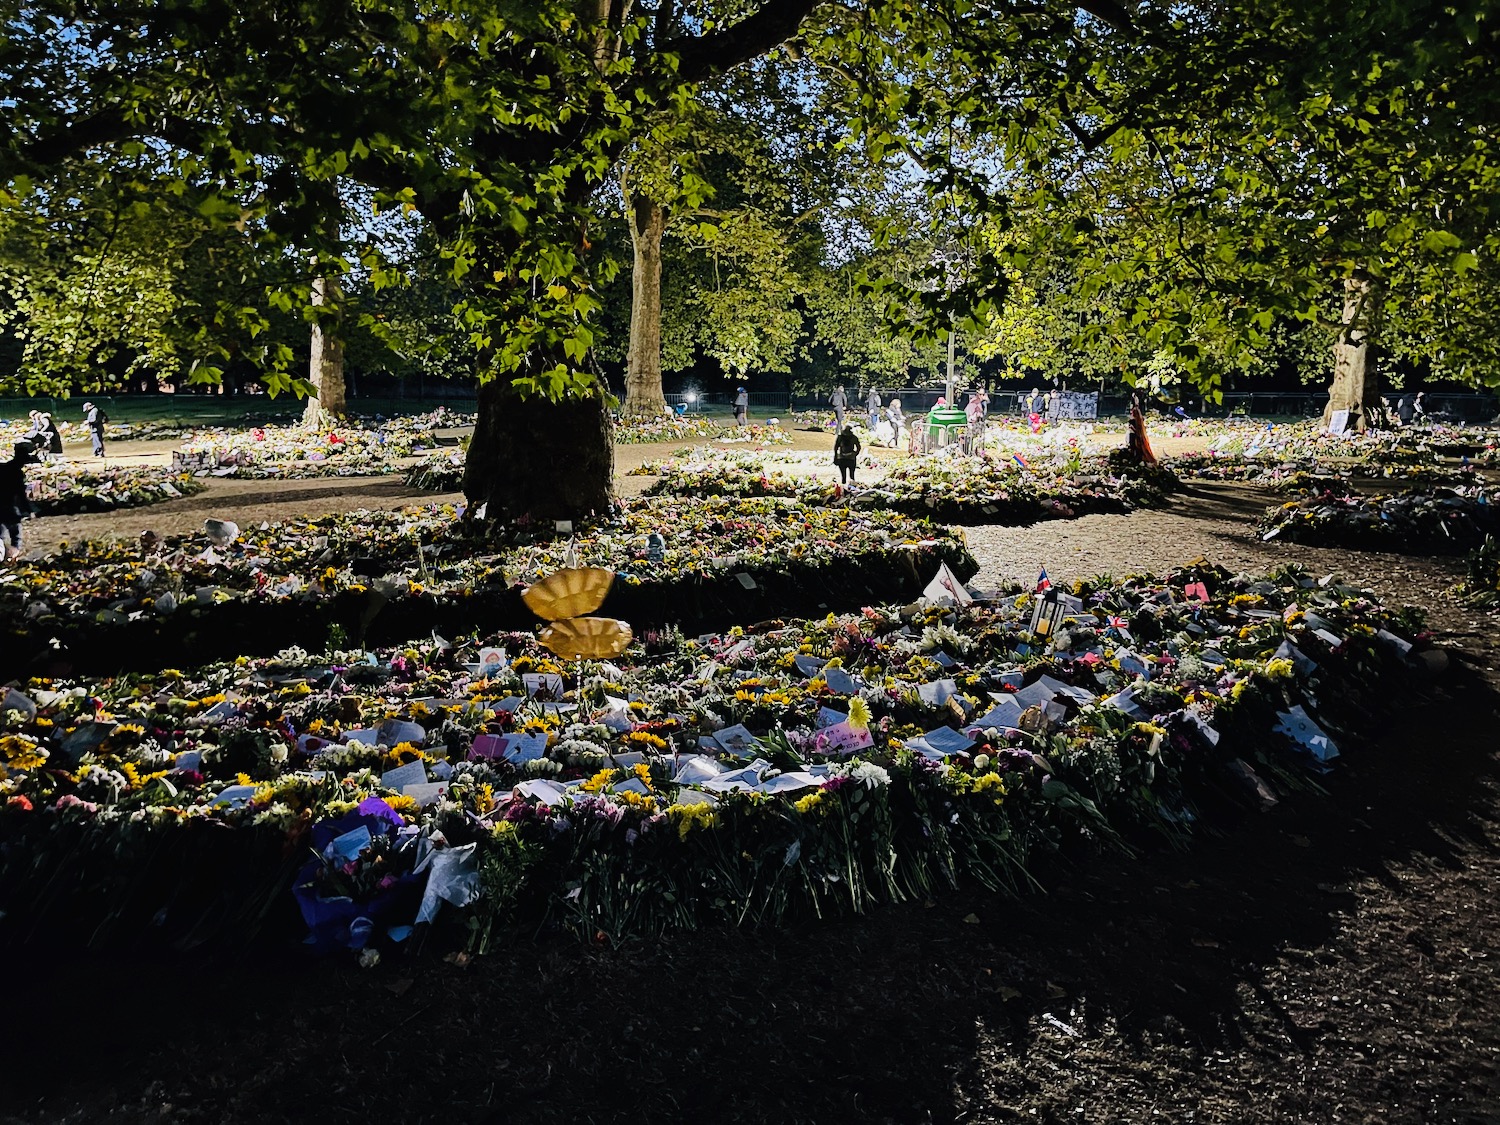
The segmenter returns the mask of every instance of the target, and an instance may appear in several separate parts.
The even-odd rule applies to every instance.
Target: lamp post
[[[946,400],[950,407],[955,405],[955,332],[951,314],[950,315],[950,325],[948,333],[947,350]]]

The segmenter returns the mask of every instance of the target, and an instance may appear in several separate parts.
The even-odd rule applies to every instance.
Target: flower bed
[[[1119,458],[1075,457],[1067,461],[1020,464],[999,454],[980,457],[927,457],[905,461],[891,469],[879,482],[857,493],[852,502],[860,507],[880,507],[911,514],[922,513],[942,522],[1026,525],[1042,520],[1161,506],[1177,482],[1170,472],[1142,467],[1126,467]]]
[[[1176,482],[1170,473],[1146,468],[1124,469],[1118,459],[1076,456],[1068,462],[1025,463],[992,455],[976,457],[932,455],[903,462],[872,483],[847,490],[835,483],[767,468],[765,460],[711,453],[651,463],[650,468],[661,478],[646,489],[646,494],[670,496],[787,497],[815,507],[840,503],[866,510],[888,510],[957,523],[1028,524],[1043,520],[1161,505]]]
[[[435,430],[472,424],[474,417],[441,408],[428,414],[388,419],[348,418],[314,426],[302,424],[198,431],[172,455],[174,468],[203,475],[264,479],[300,479],[332,476],[383,475],[404,471],[411,456],[436,446]]]
[[[189,475],[155,467],[97,466],[91,463],[49,462],[27,466],[26,471],[28,497],[38,517],[106,511],[145,505],[195,494],[203,490],[203,484]]]
[[[192,943],[246,939],[268,919],[287,922],[293,897],[318,944],[374,947],[404,939],[413,920],[433,918],[481,951],[515,921],[605,942],[707,924],[765,924],[858,911],[960,885],[1024,889],[1058,852],[1184,842],[1242,808],[1266,805],[1310,772],[1325,771],[1401,674],[1416,621],[1387,612],[1359,591],[1286,573],[1259,581],[1205,570],[1077,587],[1078,603],[1050,645],[1026,633],[1028,596],[961,608],[877,609],[692,638],[648,631],[616,664],[559,665],[523,633],[490,638],[496,662],[428,640],[377,653],[285,651],[273,659],[102,680],[34,680],[4,699],[0,740],[0,934],[13,940]]]
[[[462,488],[466,460],[463,449],[429,454],[406,471],[405,482],[407,486],[439,493],[460,492]]]
[[[137,668],[271,651],[292,642],[321,648],[332,629],[376,644],[430,632],[527,627],[532,619],[519,600],[519,586],[561,565],[571,552],[582,564],[610,566],[621,573],[604,611],[643,625],[676,620],[699,629],[788,612],[812,613],[916,595],[941,561],[966,577],[977,568],[955,533],[895,514],[801,508],[790,501],[626,500],[617,517],[569,535],[546,530],[497,538],[486,525],[458,521],[454,506],[355,513],[248,528],[229,542],[212,543],[205,535],[173,537],[152,545],[89,541],[0,571],[0,617],[6,642],[0,649],[0,675],[26,674],[40,661],[64,660],[79,669]]]
[[[1180,478],[1249,482],[1263,484],[1287,491],[1301,491],[1311,487],[1324,491],[1336,488],[1335,481],[1390,481],[1417,488],[1460,487],[1481,484],[1482,478],[1473,464],[1456,466],[1433,463],[1383,463],[1377,460],[1359,460],[1347,462],[1338,467],[1336,477],[1328,462],[1310,458],[1260,461],[1233,455],[1200,454],[1169,458],[1168,465]],[[1349,491],[1346,482],[1341,490]]]
[[[614,444],[647,444],[700,439],[730,442],[746,442],[764,445],[791,444],[791,436],[776,423],[755,423],[742,427],[710,417],[665,415],[657,418],[643,419],[616,419],[613,426]]]
[[[1268,511],[1260,526],[1261,539],[1280,539],[1309,545],[1418,554],[1460,554],[1477,548],[1486,536],[1500,530],[1500,515],[1485,488],[1466,489],[1437,489],[1427,492],[1406,491],[1390,495],[1309,497]]]

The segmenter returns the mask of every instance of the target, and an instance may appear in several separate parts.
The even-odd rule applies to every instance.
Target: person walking
[[[1418,392],[1415,397],[1412,404],[1413,419],[1413,423],[1418,426],[1425,425],[1427,420],[1427,413],[1424,401],[1425,392]]]
[[[1414,417],[1413,399],[1409,396],[1403,396],[1398,400],[1397,415],[1402,426],[1410,426]]]
[[[848,398],[844,386],[836,386],[829,400],[835,414],[835,434],[841,434],[845,428],[845,418],[848,405]]]
[[[881,397],[877,389],[871,387],[867,397],[866,404],[868,415],[868,428],[873,440],[879,421],[882,408]]]
[[[892,437],[891,448],[900,448],[905,420],[902,411],[900,398],[893,398],[886,409],[886,416],[892,427]]]
[[[834,446],[834,462],[840,472],[840,484],[854,485],[857,466],[857,459],[862,449],[862,444],[850,426],[845,426],[837,436]]]
[[[83,406],[84,412],[84,421],[89,428],[92,441],[93,455],[101,458],[105,456],[104,441],[104,429],[108,419],[104,412],[92,402],[85,402]]]
[[[743,427],[748,425],[748,409],[749,401],[747,389],[741,385],[733,402],[735,422],[737,427]]]
[[[23,440],[15,444],[11,461],[0,462],[0,545],[3,549],[3,558],[8,562],[21,554],[21,523],[32,511],[26,488],[25,466],[36,459],[33,445]]]

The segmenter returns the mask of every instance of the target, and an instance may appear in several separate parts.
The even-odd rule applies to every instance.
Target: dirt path
[[[25,524],[25,541],[29,550],[44,552],[80,538],[135,537],[148,528],[161,535],[198,531],[206,517],[230,519],[246,527],[266,521],[353,511],[362,508],[392,508],[410,504],[457,503],[463,499],[458,493],[440,494],[405,487],[399,474],[373,477],[337,477],[296,480],[250,480],[204,477],[205,491],[193,496],[134,509],[35,519]],[[735,451],[805,454],[803,463],[786,468],[831,481],[839,476],[831,461],[832,433],[790,428],[792,444],[760,447],[752,443],[718,443],[719,448]],[[621,445],[615,449],[617,490],[622,496],[638,495],[657,478],[629,474],[645,463],[704,443],[677,440],[668,442]],[[181,445],[179,438],[111,443],[105,464],[169,466],[171,451]],[[906,452],[874,446],[866,450],[881,466],[860,479],[878,481],[885,467],[905,459]],[[67,456],[76,461],[91,462],[86,445],[69,445]],[[465,431],[448,429],[437,434],[442,441],[453,442]]]

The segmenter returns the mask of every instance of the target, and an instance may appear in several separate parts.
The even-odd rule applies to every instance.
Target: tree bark
[[[661,350],[661,299],[662,243],[667,217],[666,207],[641,195],[632,199],[627,193],[626,208],[633,245],[632,301],[624,412],[627,417],[659,416],[668,412],[662,388]]]
[[[523,399],[509,383],[499,378],[479,387],[478,418],[466,462],[463,491],[475,514],[484,505],[483,518],[511,523],[574,520],[610,511],[613,500],[613,447],[611,419],[602,393],[554,402],[535,396]]]
[[[1367,278],[1356,277],[1345,280],[1344,304],[1340,331],[1334,343],[1334,371],[1327,404],[1323,414],[1323,425],[1327,427],[1336,411],[1348,411],[1348,430],[1361,432],[1378,422],[1384,422],[1381,398],[1381,381],[1377,367],[1377,350],[1372,329],[1375,302],[1379,299],[1374,284]]]
[[[307,401],[304,413],[304,424],[316,426],[324,415],[341,418],[346,414],[344,363],[344,343],[334,323],[320,320],[313,323],[311,334],[311,351],[309,379],[315,389]],[[343,295],[336,277],[322,276],[312,282],[312,304],[316,306],[336,306]]]

